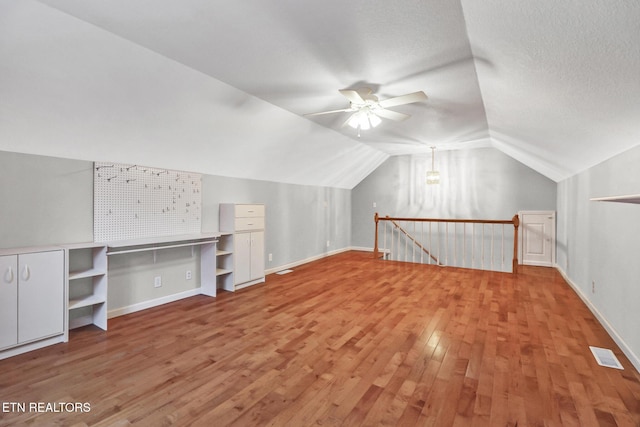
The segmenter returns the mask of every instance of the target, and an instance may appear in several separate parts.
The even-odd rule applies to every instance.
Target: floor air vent
[[[607,367],[623,370],[623,367],[612,351],[608,349],[591,346],[589,347],[595,358],[598,364],[602,366]]]

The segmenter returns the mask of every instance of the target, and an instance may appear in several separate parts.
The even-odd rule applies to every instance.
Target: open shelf
[[[104,296],[96,295],[87,295],[87,296],[70,300],[69,303],[69,310],[85,307],[92,306],[96,304],[101,304],[106,302],[106,298]]]
[[[216,276],[219,276],[232,273],[232,270],[220,268],[217,268],[216,271]]]
[[[636,204],[640,204],[640,194],[636,194],[634,195],[611,196],[607,197],[593,198],[589,199],[592,201],[599,201],[616,202]]]
[[[106,274],[105,270],[101,268],[91,268],[87,269],[79,270],[69,272],[69,280],[76,280],[91,277],[101,276]]]

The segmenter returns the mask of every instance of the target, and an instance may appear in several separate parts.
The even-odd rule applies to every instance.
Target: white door
[[[0,277],[0,349],[17,344],[17,309],[18,305],[17,284],[17,255],[10,255],[8,256],[0,256],[0,273],[3,277]]]
[[[257,232],[251,232],[251,280],[262,278],[264,275],[265,266],[264,245],[264,232],[261,231]]]
[[[553,266],[555,259],[555,212],[551,211],[531,211],[529,212],[520,212],[521,243],[521,254],[522,264],[528,265],[547,266]]]
[[[26,342],[64,332],[64,260],[63,251],[52,251],[18,255],[18,342]]]

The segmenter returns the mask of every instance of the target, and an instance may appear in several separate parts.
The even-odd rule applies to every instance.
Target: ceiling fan
[[[343,126],[348,125],[358,130],[358,136],[360,136],[360,130],[367,130],[380,124],[383,118],[395,121],[402,121],[408,119],[410,115],[387,109],[390,107],[423,101],[427,99],[427,95],[421,91],[395,97],[380,101],[372,92],[370,88],[364,87],[354,90],[348,89],[338,90],[350,103],[348,108],[305,114],[305,116],[312,116],[344,112],[349,112],[353,113],[345,122]]]

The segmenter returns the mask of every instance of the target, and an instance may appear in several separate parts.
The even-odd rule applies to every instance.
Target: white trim
[[[186,291],[150,300],[145,301],[131,305],[111,310],[108,313],[108,318],[113,318],[143,310],[150,308],[177,301],[186,298],[201,294],[201,288],[197,288]]]
[[[295,261],[291,263],[268,269],[265,272],[266,275],[270,274],[275,273],[282,270],[288,269],[327,257],[352,250],[359,250],[352,247],[347,247],[345,248],[339,249],[324,253],[301,260]]]
[[[373,252],[374,248],[370,247],[361,247],[353,246],[348,249],[349,250],[358,251]],[[383,252],[383,248],[379,248],[379,252]]]
[[[598,310],[591,302],[582,291],[557,264],[553,267],[557,269],[565,280],[572,288],[590,310],[607,332],[620,348],[638,372],[640,373],[640,359],[632,350],[603,315]]]
[[[64,333],[60,333],[60,334],[44,339],[13,347],[5,349],[0,352],[0,360],[2,360],[11,357],[28,352],[46,347],[54,344],[61,343],[65,342],[65,337]]]

